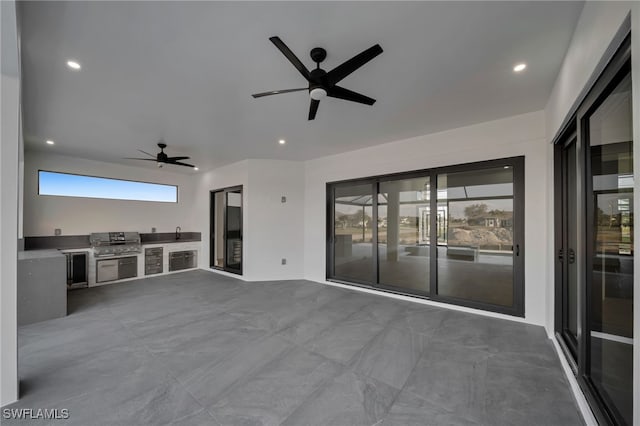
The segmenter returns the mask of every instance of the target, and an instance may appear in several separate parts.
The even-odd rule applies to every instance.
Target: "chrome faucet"
[[[176,239],[180,239],[181,237],[181,227],[179,226],[177,227],[176,228],[176,232],[175,237]]]

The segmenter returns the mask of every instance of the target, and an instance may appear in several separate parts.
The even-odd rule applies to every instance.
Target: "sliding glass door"
[[[210,229],[210,267],[242,275],[242,256],[243,252],[242,241],[243,234],[242,219],[242,186],[211,192],[210,199],[211,218]]]
[[[327,278],[342,282],[373,287],[384,290],[515,315],[524,315],[523,271],[524,245],[523,193],[524,189],[524,158],[513,158],[335,183],[328,186],[328,247]]]
[[[600,424],[631,425],[633,420],[633,349],[634,243],[633,239],[634,217],[634,184],[630,44],[628,38],[582,103],[564,136],[556,144],[556,246],[557,251],[556,276],[556,332]]]
[[[631,77],[628,73],[615,87],[593,112],[582,118],[584,124],[585,138],[589,143],[589,158],[587,184],[588,212],[592,215],[587,232],[590,278],[588,293],[588,339],[585,343],[588,354],[588,363],[585,367],[587,376],[609,408],[613,417],[623,424],[631,424],[633,409],[633,260],[634,253],[633,234],[633,185],[634,181],[633,164]]]

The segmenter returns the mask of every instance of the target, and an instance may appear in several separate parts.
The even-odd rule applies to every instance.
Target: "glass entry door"
[[[242,186],[211,192],[210,255],[210,267],[238,274],[242,274],[243,235]]]

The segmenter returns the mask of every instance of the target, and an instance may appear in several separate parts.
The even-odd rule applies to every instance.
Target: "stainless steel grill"
[[[141,253],[141,242],[139,232],[108,232],[106,233],[92,233],[90,236],[90,242],[94,251],[94,257],[107,257],[122,256],[132,254]]]

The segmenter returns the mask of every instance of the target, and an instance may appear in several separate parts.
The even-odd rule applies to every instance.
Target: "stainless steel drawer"
[[[145,248],[145,275],[158,274],[163,272],[163,247]]]
[[[160,265],[155,265],[145,266],[145,275],[159,274],[163,272],[163,267],[160,263]]]
[[[96,260],[96,282],[102,282],[113,281],[118,279],[118,259],[111,259],[107,260]]]
[[[197,255],[197,251],[177,251],[169,253],[169,271],[174,271],[193,268],[196,266]]]
[[[131,257],[127,257],[118,259],[118,279],[132,278],[137,276],[137,257],[133,256]]]
[[[163,254],[163,248],[161,247],[156,247],[152,248],[146,248],[145,251],[145,256],[158,256],[156,255],[162,256]]]

